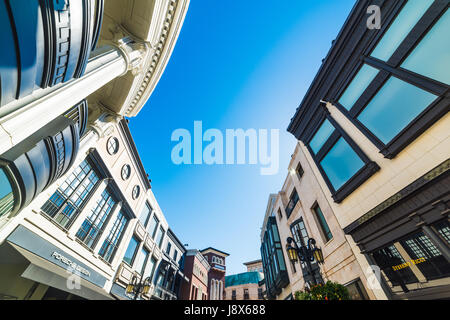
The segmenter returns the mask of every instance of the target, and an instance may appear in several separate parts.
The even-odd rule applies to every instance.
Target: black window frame
[[[319,202],[315,202],[311,209],[315,217],[315,219],[322,235],[324,239],[324,243],[326,243],[332,240],[333,239],[333,235],[323,212],[318,203]],[[321,218],[320,220],[319,214],[316,209],[320,210],[320,214],[322,215],[324,221],[323,222]],[[325,230],[327,227],[328,231],[329,229],[329,236],[328,234]],[[326,224],[326,228],[325,227],[323,224],[324,223]]]
[[[297,204],[300,200],[300,198],[297,191],[295,187],[294,187],[290,195],[288,203],[285,209],[285,210],[287,218],[288,220],[290,216],[291,216]],[[295,202],[292,206],[292,208],[290,208],[291,202]],[[297,198],[294,200],[295,196]]]
[[[331,193],[333,199],[336,203],[340,203],[348,196],[380,169],[377,163],[371,160],[332,117],[327,109],[322,105],[319,112],[316,115],[314,129],[310,131],[305,141],[305,144],[315,163],[326,183]],[[337,190],[334,187],[323,168],[321,162],[339,140],[342,137],[345,141],[356,154],[364,163],[363,167],[361,168]],[[315,153],[310,146],[310,142],[326,120],[328,120],[334,128],[333,132],[326,140],[321,147],[319,151]]]
[[[330,102],[338,108],[379,150],[385,158],[392,159],[443,116],[448,112],[450,93],[450,86],[441,82],[402,68],[402,64],[405,60],[426,36],[447,10],[449,5],[446,1],[435,0],[434,2],[401,43],[388,61],[382,61],[370,55],[391,25],[387,24],[372,38],[370,45],[365,50],[359,60],[333,96]],[[405,127],[389,142],[385,144],[363,124],[357,118],[362,111],[366,108],[373,98],[392,76],[437,96],[435,100]],[[353,106],[348,110],[338,102],[340,98],[364,64],[366,64],[379,70],[378,74],[363,92]],[[401,11],[399,8],[396,16],[392,18],[392,23]]]

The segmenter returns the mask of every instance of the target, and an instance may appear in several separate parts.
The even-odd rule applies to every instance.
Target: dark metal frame
[[[315,162],[330,191],[335,202],[339,203],[362,184],[370,177],[377,172],[380,168],[375,162],[371,161],[361,149],[331,116],[328,110],[322,106],[319,113],[316,113],[314,130],[310,129],[305,139],[307,148]],[[363,161],[365,165],[360,169],[346,182],[337,190],[335,189],[321,165],[321,162],[328,153],[334,146],[340,138],[343,138],[358,156]],[[326,119],[332,124],[335,129],[328,139],[324,143],[319,151],[315,153],[310,146],[311,141]]]

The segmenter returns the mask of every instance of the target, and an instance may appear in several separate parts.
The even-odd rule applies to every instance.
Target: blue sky
[[[152,180],[153,191],[172,229],[183,243],[189,244],[188,248],[202,249],[211,246],[231,254],[227,260],[227,274],[245,272],[244,262],[260,258],[260,232],[269,194],[280,190],[287,174],[287,168],[297,140],[285,130],[296,110],[351,9],[355,0],[304,0],[274,1],[238,0],[218,1],[192,0],[178,41],[165,71],[153,94],[137,117],[130,119],[130,127],[144,165]],[[176,165],[172,163],[171,152],[176,143],[171,141],[172,132],[181,127],[193,133],[194,121],[203,121],[203,131],[213,127],[225,133],[225,129],[280,129],[280,167],[277,175],[260,176],[260,165]]]

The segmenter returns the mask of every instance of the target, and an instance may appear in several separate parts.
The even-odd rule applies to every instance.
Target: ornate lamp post
[[[133,276],[132,280],[128,285],[126,289],[126,293],[129,294],[133,294],[134,296],[134,300],[137,300],[138,296],[141,296],[146,294],[150,291],[151,281],[150,277],[143,279],[138,280],[137,276]]]
[[[312,282],[315,286],[317,283],[311,263],[315,260],[320,264],[323,264],[324,260],[322,250],[315,246],[316,242],[314,238],[309,238],[306,247],[302,241],[302,246],[299,248],[296,242],[291,236],[287,238],[286,248],[289,258],[292,263],[296,263],[299,260],[306,263],[309,272],[312,276]]]

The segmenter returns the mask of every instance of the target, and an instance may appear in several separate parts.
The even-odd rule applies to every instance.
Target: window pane
[[[92,248],[99,237],[103,231],[104,224],[110,215],[115,204],[115,201],[107,190],[103,190],[101,197],[97,201],[96,206],[92,210],[91,214],[87,216],[77,233],[76,236],[85,243],[88,247]]]
[[[146,249],[142,248],[140,252],[136,266],[136,271],[140,273],[141,274],[143,274],[144,270],[144,267],[146,263],[149,253]]]
[[[309,144],[313,151],[317,154],[317,153],[321,148],[327,139],[330,137],[334,130],[334,128],[330,122],[326,119],[325,120],[321,126],[310,142]]]
[[[132,237],[130,241],[129,245],[124,256],[123,261],[127,262],[130,265],[134,264],[133,263],[136,251],[137,248],[139,243],[137,239],[134,237]]]
[[[145,204],[143,209],[139,218],[139,220],[145,228],[147,226],[148,220],[151,213],[151,211],[148,205],[146,204]]]
[[[13,191],[10,183],[3,169],[0,169],[0,217],[3,215],[8,214],[11,212],[14,206],[14,200]]]
[[[387,144],[404,128],[438,97],[415,86],[393,77],[391,77],[357,118],[384,143]]]
[[[148,277],[150,277],[150,281],[151,281],[153,277],[156,264],[156,262],[155,258],[152,257],[148,263],[147,264],[145,268],[145,269],[143,277],[144,279]]]
[[[315,210],[319,222],[326,239],[326,241],[328,241],[332,239],[333,237],[328,225],[322,212],[319,206],[317,206],[314,208],[314,212]]]
[[[387,61],[406,37],[423,15],[432,4],[434,0],[409,0],[394,21],[371,54],[372,56],[381,60]]]
[[[322,167],[336,191],[364,166],[364,162],[359,157],[346,141],[341,137],[324,158],[321,162]]]
[[[159,221],[155,214],[154,214],[150,224],[149,225],[148,230],[149,234],[151,234],[153,239],[155,239],[155,235],[156,235],[157,228]]]
[[[450,11],[447,11],[412,52],[404,62],[401,67],[426,76],[444,83],[450,84],[450,43],[449,39],[450,21]]]
[[[363,65],[363,66],[353,79],[350,84],[344,92],[338,102],[348,110],[350,110],[379,72],[379,70],[368,65]]]

